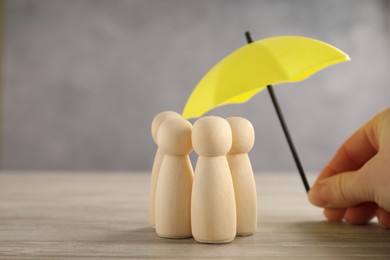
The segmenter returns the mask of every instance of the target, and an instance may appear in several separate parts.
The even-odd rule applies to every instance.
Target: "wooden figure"
[[[198,119],[193,126],[192,141],[194,149],[199,156],[196,166],[192,193],[191,210],[192,232],[196,241],[203,243],[227,243],[233,240],[236,234],[236,208],[233,184],[229,166],[226,157],[227,152],[229,151],[232,143],[232,135],[230,127],[227,121],[220,117],[209,116]]]
[[[227,155],[227,159],[229,164],[233,182],[235,194],[237,215],[237,235],[240,236],[252,235],[256,231],[257,225],[257,198],[255,181],[250,160],[247,153],[252,149],[255,139],[254,129],[251,123],[247,119],[240,117],[232,117],[227,119],[232,131],[232,147]]]
[[[157,134],[157,142],[159,147],[165,155],[161,164],[156,190],[155,211],[155,219],[156,231],[159,236],[169,238],[183,238],[192,237],[191,226],[191,196],[193,180],[193,169],[188,154],[192,151],[191,136],[192,126],[190,122],[182,118],[173,118],[164,122],[160,127]]]
[[[150,224],[155,228],[155,195],[157,182],[163,156],[161,149],[157,148],[157,149],[152,169],[151,179],[150,192],[150,206],[149,204],[150,212]],[[171,111],[165,111],[156,115],[152,122],[151,128],[152,138],[157,145],[157,132],[161,124],[168,119],[173,118],[181,118],[181,115],[175,112]]]

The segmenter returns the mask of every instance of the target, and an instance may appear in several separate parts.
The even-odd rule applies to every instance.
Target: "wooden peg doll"
[[[256,231],[257,225],[257,198],[255,181],[251,164],[248,153],[253,147],[255,138],[254,129],[251,123],[247,119],[240,117],[232,117],[227,119],[232,131],[232,146],[227,156],[228,161],[232,177],[234,187],[237,213],[237,235],[240,236],[251,235]]]
[[[192,151],[191,136],[192,126],[190,122],[182,118],[173,118],[166,121],[160,126],[157,136],[157,142],[164,155],[161,165],[156,189],[155,210],[155,218],[156,232],[159,236],[169,238],[183,238],[192,237],[191,224],[191,196],[193,180],[193,169],[188,154]]]
[[[151,177],[150,194],[150,202],[149,206],[150,218],[150,223],[152,227],[155,227],[155,197],[156,187],[160,169],[163,156],[161,149],[157,148],[153,164]],[[168,119],[173,118],[181,118],[181,115],[175,112],[171,111],[165,111],[156,115],[152,122],[151,128],[151,132],[153,140],[157,145],[157,134],[158,130],[162,123]]]
[[[193,126],[192,141],[194,149],[199,156],[196,164],[193,188],[192,193],[191,212],[192,230],[195,240],[202,243],[227,243],[232,241],[236,234],[236,209],[233,184],[229,166],[226,157],[227,152],[229,151],[232,143],[232,135],[230,127],[227,121],[220,117],[209,116],[198,119]]]

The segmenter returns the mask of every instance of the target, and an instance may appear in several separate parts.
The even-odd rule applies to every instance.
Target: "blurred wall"
[[[241,1],[119,0],[108,1],[90,0],[5,0],[4,82],[3,91],[2,167],[9,170],[150,170],[156,148],[150,136],[150,123],[158,112],[165,110],[181,111],[191,91],[207,70],[228,53],[245,44],[244,31],[250,29],[255,39],[281,35],[298,35],[316,38],[335,45],[349,54],[353,60],[326,69],[303,82],[279,85],[275,88],[296,146],[305,169],[313,171],[320,170],[331,157],[343,140],[368,119],[389,105],[389,42],[388,5],[386,0],[294,0]],[[256,130],[256,143],[250,155],[255,170],[295,170],[294,164],[267,92],[262,92],[246,104],[227,106],[213,110],[209,114],[224,116],[244,116],[251,120]]]

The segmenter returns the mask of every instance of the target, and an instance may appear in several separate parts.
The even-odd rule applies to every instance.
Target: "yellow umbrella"
[[[242,103],[247,101],[261,90],[267,88],[269,92],[299,171],[307,191],[309,187],[297,154],[272,87],[272,85],[288,82],[293,82],[303,80],[307,78],[311,75],[324,68],[337,63],[350,60],[348,55],[340,50],[324,42],[310,38],[294,36],[282,36],[269,38],[253,42],[248,31],[246,34],[247,40],[249,44],[238,49],[220,61],[205,75],[194,89],[185,106],[182,114],[185,119],[199,117],[210,110],[219,106],[235,103]]]
[[[218,106],[235,103],[242,103],[247,101],[253,96],[270,85],[298,81],[305,79],[316,72],[330,65],[340,62],[349,60],[348,55],[336,48],[326,43],[314,39],[294,36],[280,36],[257,41],[242,47],[238,49],[223,59],[217,64],[205,75],[194,89],[185,106],[183,113],[183,117],[187,118],[195,118]]]

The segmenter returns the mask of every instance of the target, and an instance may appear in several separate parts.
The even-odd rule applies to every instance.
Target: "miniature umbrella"
[[[336,48],[324,42],[309,38],[294,36],[282,36],[269,38],[253,42],[248,31],[246,34],[247,40],[249,44],[238,49],[223,59],[212,68],[201,80],[195,88],[187,101],[182,114],[185,119],[199,117],[210,110],[223,105],[237,103],[243,103],[247,101],[261,90],[268,89],[292,153],[307,192],[310,189],[308,184],[298,157],[273,90],[271,85],[289,82],[294,82],[303,80],[320,70],[331,65],[341,62],[350,60],[348,55]]]

